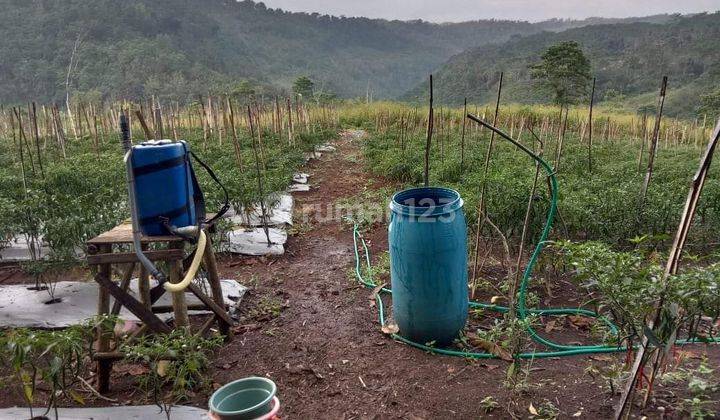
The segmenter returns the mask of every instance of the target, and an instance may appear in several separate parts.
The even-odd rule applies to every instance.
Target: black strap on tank
[[[221,188],[224,194],[224,204],[221,209],[217,212],[215,216],[208,220],[204,221],[205,224],[211,224],[225,215],[230,207],[228,191],[210,167],[198,158],[196,154],[191,151],[189,151],[193,158],[207,171],[209,175]],[[204,211],[205,205],[204,199],[201,192],[193,172],[193,181],[196,193],[195,202],[196,203],[196,212],[199,204]]]
[[[157,215],[145,217],[140,219],[140,224],[147,224],[156,223],[164,219],[169,220],[180,216],[188,212],[189,207],[188,203],[183,206]]]
[[[165,160],[155,163],[134,168],[133,171],[135,177],[138,177],[168,169],[178,166],[180,166],[184,164],[186,160],[186,156],[184,155],[171,159]]]

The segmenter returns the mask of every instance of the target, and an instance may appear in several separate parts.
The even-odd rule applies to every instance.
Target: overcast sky
[[[720,10],[720,0],[527,0],[263,0],[268,7],[297,11],[318,12],[324,14],[354,16],[362,16],[401,20],[420,19],[437,22],[462,21],[493,18],[538,21],[554,17],[569,18],[582,18],[594,16],[613,17],[643,16],[662,13],[687,13]]]

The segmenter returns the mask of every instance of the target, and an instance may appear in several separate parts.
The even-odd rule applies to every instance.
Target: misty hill
[[[376,97],[395,97],[409,90],[430,71],[454,55],[477,45],[505,41],[515,36],[606,22],[603,18],[581,21],[553,20],[537,23],[487,20],[453,24],[435,24],[419,21],[403,22],[361,18],[341,18],[318,14],[292,13],[266,8],[261,2],[218,0],[128,0],[120,2],[109,0],[0,0],[3,23],[0,30],[0,103],[34,100],[63,100],[67,84],[71,92],[96,96],[135,99],[153,94],[168,98],[182,99],[215,90],[225,92],[241,79],[249,79],[270,94],[278,88],[289,88],[296,77],[307,74],[315,80],[318,88],[332,91],[343,97],[364,96],[369,85]],[[644,20],[665,21],[669,16],[655,16]],[[67,77],[71,56],[74,63]]]
[[[597,98],[631,110],[654,105],[662,76],[669,75],[669,88],[667,108],[669,114],[691,116],[697,108],[700,95],[715,89],[720,83],[720,13],[677,16],[664,23],[639,22],[595,25],[572,29],[558,33],[543,33],[513,38],[505,43],[474,48],[453,57],[435,72],[436,97],[440,103],[461,103],[466,95],[471,101],[490,102],[495,95],[500,72],[505,71],[503,101],[524,103],[547,102],[548,96],[534,89],[528,66],[538,61],[541,54],[548,47],[559,42],[573,40],[578,41],[591,61],[594,74],[597,78]],[[406,100],[425,97],[427,86],[421,84],[405,95]]]

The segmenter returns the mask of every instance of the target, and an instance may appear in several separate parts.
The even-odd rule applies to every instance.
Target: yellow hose
[[[166,290],[170,292],[177,292],[184,291],[193,279],[199,268],[206,246],[206,235],[204,230],[200,229],[199,236],[198,247],[190,267],[182,281],[178,283],[173,283],[167,282],[163,285]]]

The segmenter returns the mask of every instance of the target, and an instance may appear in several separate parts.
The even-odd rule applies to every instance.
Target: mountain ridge
[[[503,101],[529,104],[549,101],[547,94],[535,89],[528,66],[537,61],[544,50],[550,46],[565,41],[578,41],[590,59],[597,82],[597,99],[611,105],[633,111],[650,108],[654,105],[653,93],[657,91],[662,76],[668,75],[670,79],[667,110],[672,115],[691,116],[699,104],[699,96],[716,86],[720,80],[720,52],[714,49],[720,39],[720,12],[677,17],[665,23],[638,22],[587,26],[554,33],[546,32],[517,37],[499,45],[485,45],[467,50],[450,58],[446,63],[434,70],[436,100],[440,103],[459,104],[466,97],[473,102],[489,102],[494,98],[500,71],[505,72]],[[427,86],[420,84],[401,97],[406,100],[419,100],[426,95]]]
[[[390,21],[378,19],[333,17],[328,15],[287,12],[250,1],[206,0],[128,0],[120,3],[110,0],[65,0],[61,2],[42,0],[0,0],[6,23],[0,30],[0,102],[13,103],[28,101],[62,101],[68,89],[73,96],[108,99],[136,99],[153,95],[166,99],[185,100],[211,91],[228,92],[241,79],[251,80],[263,92],[270,94],[287,91],[296,77],[309,74],[321,89],[332,91],[343,97],[364,96],[369,88],[376,98],[394,98],[409,90],[428,73],[453,55],[481,44],[506,41],[514,36],[603,22],[597,19],[585,21],[553,20],[536,23],[517,21],[485,20],[447,24],[430,23],[422,21]],[[670,14],[633,19],[668,20]],[[71,56],[74,64],[68,72]],[[71,53],[78,41],[76,54]]]

